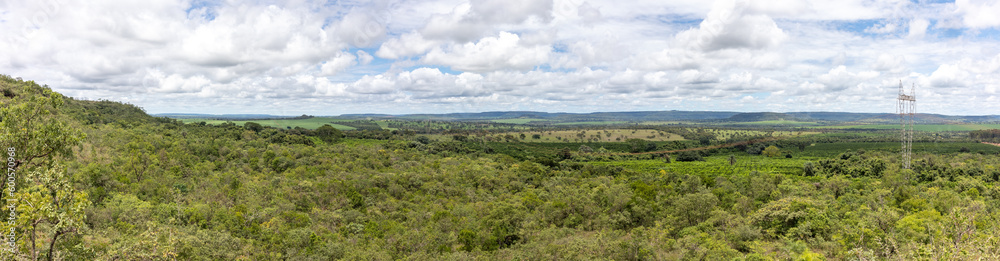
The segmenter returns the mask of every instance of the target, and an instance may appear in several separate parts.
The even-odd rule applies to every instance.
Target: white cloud
[[[915,38],[919,39],[924,37],[930,23],[927,19],[914,19],[910,21],[909,25],[908,38]]]
[[[754,14],[747,12],[747,1],[733,1],[721,0],[716,2],[708,16],[701,23],[698,28],[685,31],[677,35],[677,44],[685,44],[704,51],[713,51],[732,48],[738,48],[761,49],[776,46],[788,37],[769,16],[761,14]]]
[[[951,87],[963,87],[969,85],[964,81],[969,77],[968,72],[959,68],[959,66],[950,64],[943,64],[929,76],[928,80],[931,86],[936,87],[942,87],[946,88]]]
[[[884,34],[893,33],[897,31],[900,27],[899,25],[893,22],[884,22],[884,23],[872,25],[871,27],[865,29],[865,33]]]
[[[904,65],[905,57],[888,54],[883,53],[879,55],[872,67],[875,71],[886,71],[894,73],[902,73],[905,69]]]
[[[397,38],[393,38],[383,43],[375,55],[381,58],[388,59],[398,59],[406,57],[410,57],[423,54],[439,44],[439,41],[425,40],[421,34],[414,32],[404,34]]]
[[[878,99],[893,96],[899,80],[919,85],[922,108],[941,113],[958,113],[993,107],[1000,85],[1000,50],[992,34],[997,25],[998,4],[987,1],[958,1],[954,3],[928,3],[898,0],[792,1],[691,0],[665,1],[556,0],[552,1],[461,0],[345,2],[223,2],[203,6],[172,0],[94,2],[44,1],[4,1],[0,17],[0,71],[47,84],[70,95],[128,100],[153,112],[203,109],[183,107],[191,103],[212,104],[211,111],[239,113],[261,109],[268,113],[327,115],[348,112],[384,112],[391,113],[500,110],[590,111],[684,109],[743,110],[808,110],[893,111],[893,104],[882,104]],[[957,105],[937,101],[957,99],[968,102]],[[735,108],[742,99],[754,101]]]
[[[341,53],[326,62],[321,66],[321,75],[326,76],[334,75],[349,68],[349,67],[357,64],[356,57],[350,54],[346,53]]]
[[[458,45],[451,45],[447,49],[435,48],[422,58],[422,62],[449,66],[457,70],[475,72],[484,72],[500,70],[528,70],[547,61],[551,48],[547,46],[522,46],[519,42],[519,38],[516,34],[502,32],[496,37],[486,37],[475,43],[469,43]]]
[[[956,0],[955,3],[956,12],[960,14],[963,22],[966,26],[973,28],[983,28],[996,27],[1000,26],[1000,2],[985,0]]]
[[[357,54],[358,62],[362,65],[367,65],[373,61],[374,57],[366,52],[362,50],[359,50],[355,53]]]

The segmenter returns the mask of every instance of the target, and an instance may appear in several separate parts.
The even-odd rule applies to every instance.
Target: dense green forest
[[[659,129],[689,138],[683,141],[646,142],[641,139],[606,143],[552,143],[490,142],[467,133],[456,133],[453,139],[434,141],[411,130],[338,130],[329,126],[312,129],[279,129],[253,124],[199,124],[149,116],[139,107],[112,101],[85,101],[64,97],[41,84],[0,75],[0,141],[8,154],[8,178],[1,197],[8,205],[2,213],[3,260],[435,260],[440,259],[535,260],[758,260],[925,259],[1000,260],[1000,147],[976,143],[968,133],[921,133],[914,147],[913,169],[900,169],[899,146],[887,134],[839,133],[810,135],[672,154],[638,154],[658,150],[677,150],[749,140],[752,135],[734,135],[726,140],[692,129]]]

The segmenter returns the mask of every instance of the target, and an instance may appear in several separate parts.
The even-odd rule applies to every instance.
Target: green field
[[[943,131],[967,131],[991,129],[996,129],[1000,128],[1000,124],[918,124],[914,126],[914,130],[919,131],[926,131],[930,132]],[[874,124],[872,125],[849,125],[827,126],[815,126],[811,128],[841,129],[899,129],[902,127],[897,124]]]
[[[350,120],[323,117],[313,117],[315,118],[303,119],[287,119],[265,120],[238,121],[224,120],[202,119],[192,118],[194,119],[177,119],[185,123],[191,123],[206,122],[206,124],[217,125],[222,124],[227,122],[231,122],[242,127],[247,122],[253,122],[261,124],[261,125],[279,128],[290,128],[300,127],[308,129],[315,129],[324,125],[324,124],[328,124],[340,130],[353,130],[357,128],[334,123],[339,122],[352,121]]]
[[[379,120],[381,121],[376,121],[376,123],[380,128],[388,130],[397,130],[397,128],[392,128],[388,127],[389,121],[383,120]],[[333,127],[337,128],[336,126]],[[347,127],[349,126],[344,126]],[[343,130],[342,128],[341,130]]]
[[[555,125],[564,125],[562,126],[569,125],[612,125],[625,124],[629,122],[625,121],[584,121],[582,122],[563,122],[553,124]]]
[[[728,123],[735,125],[780,125],[797,126],[818,125],[821,123],[813,122],[792,121],[790,120],[773,120],[769,121],[762,121],[748,122]]]
[[[705,157],[705,161],[677,162],[665,163],[662,159],[648,160],[639,160],[592,162],[590,164],[610,166],[618,166],[638,172],[657,172],[661,170],[667,173],[694,175],[709,177],[721,175],[728,175],[747,174],[753,171],[775,174],[796,175],[802,175],[802,165],[808,161],[815,161],[819,159],[814,157],[789,159],[781,157],[770,158],[759,155],[748,155],[744,153],[735,153],[736,164],[732,165],[728,163],[729,156],[725,155]]]
[[[775,137],[788,137],[806,135],[818,134],[818,132],[800,131],[773,131],[751,130],[729,129],[703,129],[706,131],[715,134],[717,139],[722,140],[743,136],[744,137],[752,137],[765,136],[768,134]],[[693,131],[696,129],[690,128],[688,129]]]
[[[504,119],[492,120],[490,121],[498,123],[517,124],[526,124],[532,122],[544,122],[549,121],[551,120],[543,119],[522,118],[518,118],[516,119]]]

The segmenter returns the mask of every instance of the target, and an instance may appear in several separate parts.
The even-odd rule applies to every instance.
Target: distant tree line
[[[1000,129],[989,129],[987,130],[983,130],[971,131],[969,135],[971,139],[982,141],[995,142],[1000,142]]]

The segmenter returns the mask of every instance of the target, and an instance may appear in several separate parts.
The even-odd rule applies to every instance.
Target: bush
[[[701,155],[700,153],[693,151],[686,151],[678,154],[676,160],[680,162],[701,161],[705,161]]]
[[[776,156],[780,154],[780,149],[773,145],[769,146],[763,150],[762,154],[768,157],[772,157]]]
[[[816,170],[815,166],[813,162],[805,162],[803,165],[803,170],[805,175],[808,176],[814,176],[816,172]]]

